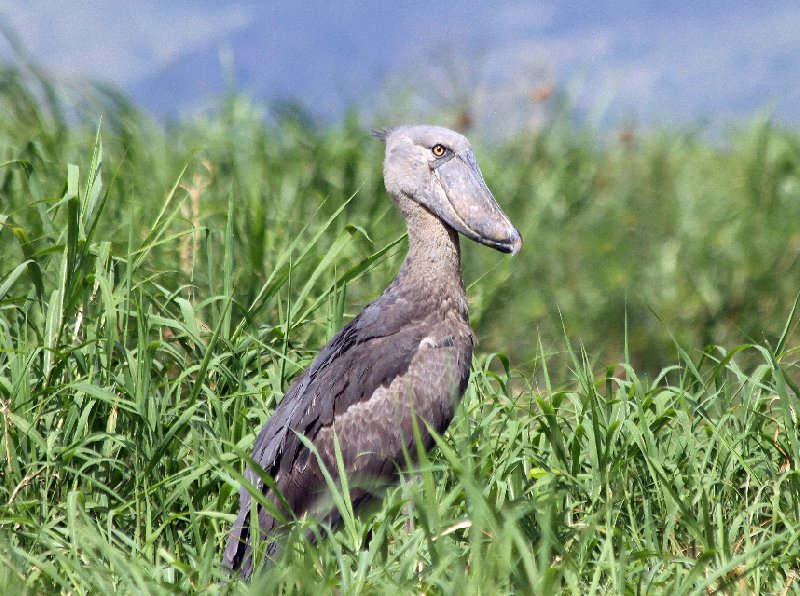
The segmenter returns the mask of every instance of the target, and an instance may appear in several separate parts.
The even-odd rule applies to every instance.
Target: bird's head
[[[485,183],[468,141],[464,136],[445,128],[430,126],[403,126],[374,133],[385,143],[384,177],[387,190],[393,197],[405,197],[425,207],[455,230],[473,240],[506,253],[517,254],[523,245],[521,235],[502,211]]]

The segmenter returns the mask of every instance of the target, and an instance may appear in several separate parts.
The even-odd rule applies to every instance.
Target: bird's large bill
[[[521,249],[522,243],[521,235],[501,209],[487,186],[471,151],[462,151],[434,169],[434,187],[429,207],[453,228],[473,240],[507,253],[516,254]]]

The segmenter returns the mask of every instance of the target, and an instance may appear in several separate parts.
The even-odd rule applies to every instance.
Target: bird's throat
[[[398,275],[398,281],[402,280],[404,286],[413,286],[422,299],[443,300],[448,303],[463,304],[463,308],[457,307],[466,320],[466,296],[461,271],[460,249],[458,233],[448,226],[443,221],[423,207],[416,204],[410,209],[403,209],[408,229],[408,237],[409,247],[407,256]]]

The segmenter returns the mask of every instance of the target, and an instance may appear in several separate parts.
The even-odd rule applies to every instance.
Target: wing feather
[[[292,384],[274,413],[261,430],[254,444],[252,457],[275,481],[295,513],[304,511],[308,502],[316,499],[316,495],[308,493],[308,485],[318,481],[313,466],[305,473],[311,454],[296,435],[301,434],[315,442],[321,431],[332,428],[335,420],[345,417],[351,407],[368,399],[380,388],[388,388],[399,377],[405,374],[419,350],[421,341],[437,323],[419,315],[418,305],[403,297],[385,294],[364,310],[326,344],[308,369]],[[243,488],[240,492],[240,511],[230,533],[223,560],[225,566],[246,578],[252,571],[252,559],[249,545],[251,496]],[[273,529],[275,520],[260,508],[259,517],[262,537],[266,537]],[[259,477],[248,468],[246,475],[261,491],[267,491]],[[330,447],[324,437],[316,446],[321,453]],[[270,496],[278,506],[278,498]]]

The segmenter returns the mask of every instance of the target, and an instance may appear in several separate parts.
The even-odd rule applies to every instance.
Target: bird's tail
[[[250,544],[250,500],[248,494],[248,503],[242,506],[229,535],[223,557],[223,564],[229,575],[238,575],[243,581],[249,581],[253,571],[253,563],[252,548]]]
[[[253,545],[251,543],[251,509],[253,502],[248,492],[244,489],[242,490],[240,511],[229,534],[222,563],[230,576],[237,576],[244,581],[249,581],[254,571]],[[265,541],[273,532],[278,521],[262,507],[256,504],[258,515],[259,535],[260,541]],[[272,539],[267,546],[265,553],[268,559],[275,559],[278,553],[278,543]]]

